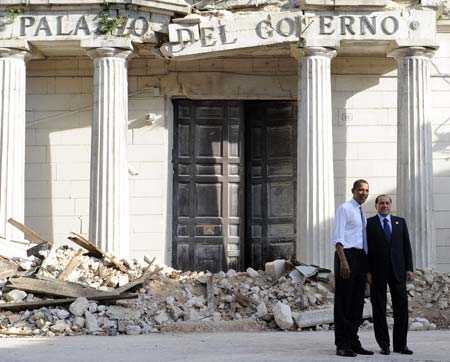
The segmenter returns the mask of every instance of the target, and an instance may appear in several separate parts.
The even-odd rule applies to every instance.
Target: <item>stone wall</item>
[[[437,39],[440,45],[440,47],[432,61],[432,102],[434,110],[432,118],[433,158],[433,190],[434,194],[433,201],[433,207],[436,245],[437,249],[437,261],[439,270],[450,272],[450,104],[449,100],[450,92],[450,54],[449,33],[440,33]]]
[[[131,60],[129,68],[129,164],[139,175],[130,176],[130,226],[132,255],[145,254],[157,256],[170,265],[171,245],[171,209],[172,171],[171,167],[172,131],[172,97],[185,97],[196,99],[295,99],[297,90],[297,63],[292,57],[245,57],[172,62],[137,58]],[[72,230],[87,233],[88,225],[90,131],[92,96],[92,62],[86,58],[34,60],[27,65],[27,110],[26,223],[44,235],[57,241],[64,241],[67,234]],[[332,87],[336,205],[350,197],[351,184],[357,178],[368,178],[371,194],[365,208],[369,216],[374,212],[374,197],[380,193],[389,193],[393,199],[393,211],[396,212],[396,99],[397,80],[395,60],[385,58],[352,58],[338,57],[332,61]],[[434,162],[434,215],[437,241],[438,270],[450,271],[450,164],[449,160],[450,134],[448,95],[450,88],[448,53],[450,49],[442,46],[433,61],[432,78],[434,114],[433,118]],[[445,43],[444,35],[441,35],[441,44]]]

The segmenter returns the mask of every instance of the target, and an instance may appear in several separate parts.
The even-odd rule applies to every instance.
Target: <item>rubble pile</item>
[[[11,259],[0,257],[0,335],[44,336],[90,334],[99,335],[142,334],[181,329],[188,324],[195,325],[221,323],[238,323],[235,321],[252,321],[261,328],[288,330],[317,330],[333,328],[334,279],[330,270],[300,263],[296,261],[276,260],[266,264],[265,271],[259,271],[249,268],[244,272],[228,271],[214,274],[207,272],[182,272],[158,263],[153,259],[118,260],[95,247],[88,240],[76,235],[70,238],[90,251],[64,246],[46,252],[38,248],[33,251],[35,256],[28,259]],[[422,330],[440,328],[449,328],[450,320],[450,274],[440,273],[429,270],[416,270],[414,282],[408,284],[408,293],[410,301],[410,330]],[[363,328],[371,328],[371,305],[366,297]],[[388,295],[388,311],[391,315],[391,303]]]
[[[409,300],[409,306],[411,314],[415,317],[410,323],[410,330],[423,330],[439,328],[450,328],[450,273],[441,273],[427,269],[422,270],[416,270],[414,273],[414,282],[407,285]]]
[[[248,268],[246,272],[227,271],[214,274],[203,272],[183,272],[164,266],[152,265],[154,261],[122,260],[127,266],[126,274],[119,270],[106,260],[86,255],[81,255],[75,249],[63,246],[51,253],[40,266],[37,258],[34,263],[20,261],[18,271],[4,283],[0,303],[0,333],[34,335],[70,335],[86,333],[91,334],[113,335],[118,333],[135,334],[158,332],[164,325],[183,322],[230,321],[251,318],[270,328],[292,329],[300,311],[330,305],[333,299],[332,279],[310,280],[303,284],[296,283],[287,274],[275,279],[266,273]],[[68,305],[46,306],[46,302],[60,299],[47,299],[42,295],[12,288],[32,272],[34,281],[57,281],[74,258],[78,258],[78,263],[65,278],[64,285],[75,284],[107,293],[121,288],[141,279],[148,273],[152,275],[145,282],[137,284],[136,298],[113,300],[114,304],[101,302],[94,298],[78,297]],[[15,306],[23,306],[25,310],[16,311]],[[54,293],[42,289],[42,293]]]

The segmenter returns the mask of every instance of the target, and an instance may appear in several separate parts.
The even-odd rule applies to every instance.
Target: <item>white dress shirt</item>
[[[384,219],[386,218],[388,222],[388,225],[390,229],[392,235],[392,227],[391,216],[390,214],[386,216],[383,216],[379,214],[378,215],[381,225],[382,229],[384,229]]]
[[[354,199],[352,199],[344,203],[337,208],[335,218],[332,239],[334,246],[338,243],[342,244],[344,248],[352,248],[363,249],[363,227],[361,217],[360,204]],[[364,221],[364,229],[366,225],[366,219],[363,211]]]

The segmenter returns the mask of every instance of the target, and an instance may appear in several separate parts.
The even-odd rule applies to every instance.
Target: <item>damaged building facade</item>
[[[331,229],[336,206],[350,197],[351,182],[360,177],[369,180],[371,196],[364,206],[367,215],[374,214],[374,195],[385,192],[392,196],[394,211],[408,220],[416,266],[450,271],[450,19],[445,2],[426,0],[419,2],[378,0],[226,1],[142,0],[115,1],[91,0],[43,1],[33,0],[2,3],[0,26],[0,233],[2,246],[24,238],[8,221],[9,217],[24,223],[56,243],[65,243],[70,231],[80,232],[108,252],[123,256],[152,255],[177,268],[215,271],[248,267],[260,268],[267,260],[295,257],[304,262],[329,267],[332,263]]]

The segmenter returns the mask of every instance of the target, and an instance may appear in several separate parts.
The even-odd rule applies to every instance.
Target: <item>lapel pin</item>
[[[399,224],[398,220],[397,222],[396,220],[395,224]]]

